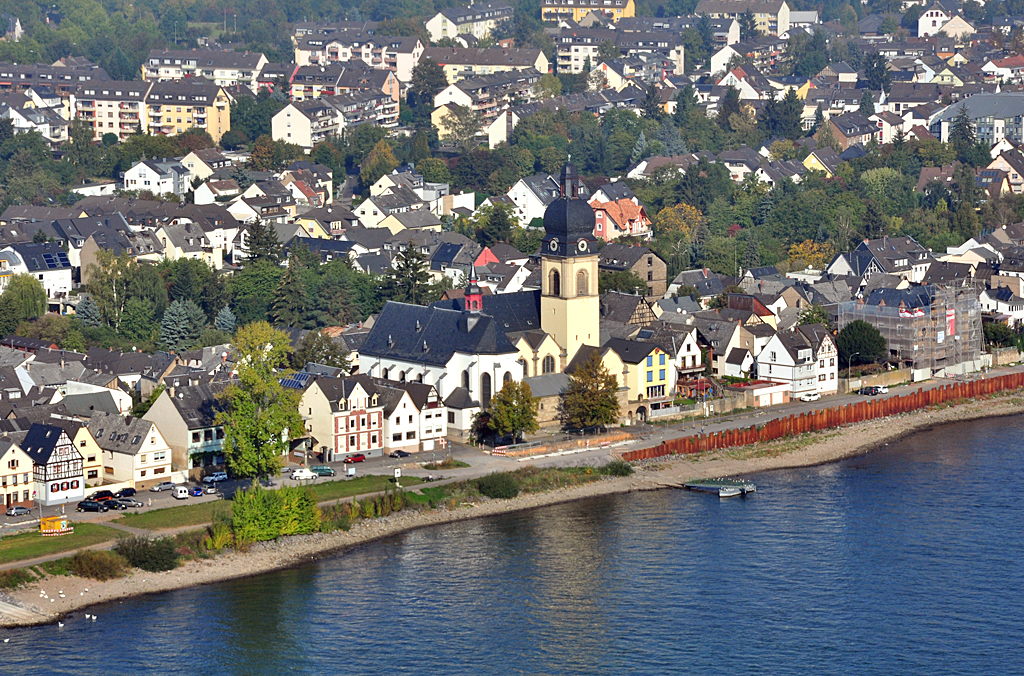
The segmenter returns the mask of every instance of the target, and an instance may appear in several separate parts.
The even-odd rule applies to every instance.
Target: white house
[[[190,187],[191,174],[187,168],[176,160],[166,161],[140,160],[124,173],[124,190],[129,191],[147,191],[157,195],[173,194],[182,197],[187,193]]]
[[[799,326],[791,331],[780,331],[774,335],[756,357],[758,378],[775,382],[787,382],[792,384],[792,397],[796,398],[810,393],[833,394],[838,390],[838,353],[833,339],[825,327],[818,325]]]
[[[70,293],[73,281],[73,268],[67,253],[55,242],[31,243],[9,245],[0,251],[16,254],[22,264],[8,267],[13,274],[24,273],[30,275],[38,280],[50,299],[65,297]]]
[[[22,450],[32,459],[35,499],[43,505],[52,505],[78,501],[84,498],[84,461],[81,453],[77,450],[69,437],[60,427],[36,423],[32,425],[21,444]]]
[[[108,413],[97,413],[90,418],[87,427],[102,450],[105,479],[117,482],[130,482],[137,490],[170,479],[172,464],[172,451],[162,434],[153,422],[139,418]]]
[[[987,289],[981,292],[979,300],[984,311],[997,316],[1003,316],[1011,327],[1020,325],[1024,319],[1024,299],[1014,293],[1011,288],[1003,286],[995,289]]]
[[[937,3],[934,3],[923,11],[918,20],[918,29],[917,33],[918,37],[926,37],[938,34],[945,25],[951,18],[951,14],[945,9]]]
[[[737,50],[730,46],[724,46],[713,55],[710,59],[710,71],[712,74],[721,73],[725,73],[729,62],[735,58],[744,58]]]
[[[443,38],[454,38],[460,35],[471,35],[478,39],[488,37],[491,30],[500,22],[512,19],[514,12],[513,8],[502,2],[486,2],[473,5],[467,8],[461,7],[449,7],[442,10],[432,18],[425,22],[425,26],[432,42],[436,43]]]
[[[514,184],[507,194],[515,205],[515,214],[521,227],[529,225],[534,218],[543,218],[546,207],[560,195],[558,181],[549,174],[538,173],[521,179]]]

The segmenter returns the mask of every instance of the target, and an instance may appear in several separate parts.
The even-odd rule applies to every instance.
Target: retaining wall
[[[697,435],[670,440],[653,447],[622,453],[623,460],[632,461],[661,457],[672,454],[690,454],[774,440],[807,432],[818,431],[909,412],[948,402],[979,397],[1017,389],[1024,387],[1024,373],[1015,373],[986,379],[946,385],[928,390],[919,389],[915,392],[885,399],[873,399],[772,420],[760,427],[739,428],[703,435]]]

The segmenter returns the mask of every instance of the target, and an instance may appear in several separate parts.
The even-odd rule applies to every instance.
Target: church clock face
[[[582,239],[578,241],[577,247],[578,251],[583,252],[587,252],[588,244],[586,240]]]
[[[549,243],[549,249],[553,252],[557,252],[558,248],[558,242],[556,238],[552,238]]]

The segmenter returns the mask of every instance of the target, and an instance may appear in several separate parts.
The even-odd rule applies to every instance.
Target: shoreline
[[[635,464],[636,473],[627,477],[609,477],[587,484],[542,493],[524,494],[510,500],[487,500],[450,510],[404,511],[382,518],[357,521],[350,530],[297,536],[255,544],[246,552],[231,551],[209,559],[190,561],[169,572],[151,573],[135,569],[125,577],[104,582],[76,577],[50,577],[2,594],[2,601],[34,616],[32,620],[0,615],[0,627],[14,627],[48,624],[93,606],[151,594],[243,578],[285,569],[338,554],[375,541],[431,526],[520,511],[596,497],[636,491],[676,488],[688,480],[729,476],[740,476],[775,470],[817,466],[864,454],[911,434],[962,421],[1012,416],[1024,413],[1024,401],[1016,392],[1009,392],[1001,396],[908,413],[766,443],[705,453],[695,456],[667,456]],[[39,591],[44,590],[49,598],[42,599]]]

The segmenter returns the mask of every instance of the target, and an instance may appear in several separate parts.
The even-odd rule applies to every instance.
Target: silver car
[[[150,490],[152,492],[160,492],[164,491],[171,490],[175,487],[174,483],[170,481],[165,481],[151,487]]]

